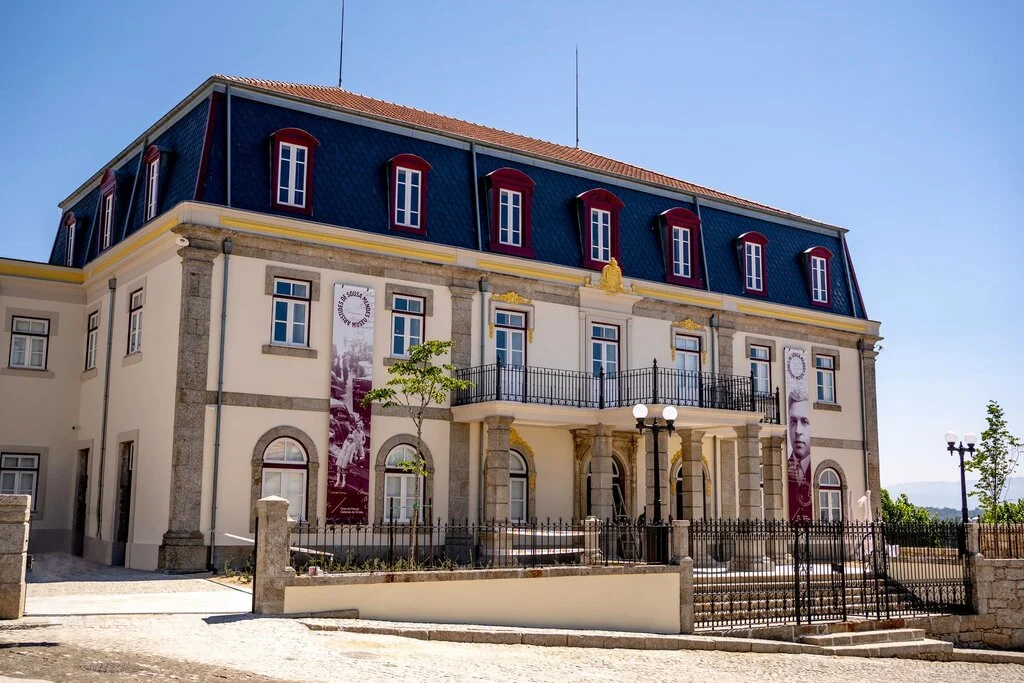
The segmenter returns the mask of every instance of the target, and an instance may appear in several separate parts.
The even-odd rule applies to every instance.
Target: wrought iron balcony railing
[[[712,409],[756,412],[764,415],[764,423],[779,424],[779,392],[757,392],[753,376],[735,376],[658,367],[656,360],[651,367],[596,374],[579,371],[523,366],[504,366],[500,362],[489,365],[457,369],[456,378],[472,381],[471,389],[456,391],[451,402],[456,406],[492,401],[508,401],[547,405],[587,408],[630,407],[638,403],[665,404]]]

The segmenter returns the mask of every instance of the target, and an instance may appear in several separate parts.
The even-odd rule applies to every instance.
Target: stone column
[[[734,519],[738,518],[737,496],[738,492],[737,473],[737,450],[735,440],[728,440],[722,439],[720,443],[721,450],[720,479],[721,513],[722,517],[728,519]]]
[[[866,447],[867,469],[867,487],[872,493],[873,516],[876,520],[881,518],[881,505],[877,408],[876,379],[876,373],[875,369],[877,354],[872,343],[858,342],[861,359],[861,368],[863,373],[864,411],[867,439]]]
[[[783,436],[770,436],[760,438],[764,464],[764,485],[765,519],[774,520],[786,519],[786,515],[783,506],[784,469],[782,456]]]
[[[671,524],[670,551],[670,561],[674,564],[679,564],[683,559],[691,557],[691,551],[689,546],[690,520],[673,520]]]
[[[200,528],[209,342],[211,321],[211,303],[213,262],[221,251],[216,243],[191,237],[191,245],[177,251],[182,259],[182,272],[176,385],[171,460],[169,522],[158,553],[158,566],[162,569],[184,572],[198,572],[207,570],[207,548]]]
[[[745,375],[749,374],[749,370],[737,373],[733,350],[733,343],[736,330],[734,321],[719,313],[718,340],[719,374],[728,375],[740,374]]]
[[[290,565],[290,537],[287,514],[288,501],[282,497],[271,496],[257,500],[256,511],[258,522],[255,581],[253,588],[255,595],[255,611],[260,614],[268,615],[283,614],[284,588],[295,575],[295,570]]]
[[[663,521],[667,521],[670,507],[668,466],[671,456],[668,452],[668,440],[669,434],[667,429],[661,429],[658,434],[658,447],[660,472],[661,504],[661,516]],[[648,523],[653,522],[655,494],[654,481],[654,447],[655,441],[651,430],[645,430],[644,435],[646,458],[646,494],[645,517]]]
[[[761,519],[760,466],[761,461],[758,437],[761,427],[758,423],[741,427],[734,428],[737,434],[738,468],[738,511],[740,519]]]
[[[465,520],[469,518],[470,508],[469,494],[470,476],[470,424],[452,422],[450,429],[448,503],[448,517],[455,520]],[[459,369],[472,366],[472,309],[474,297],[478,292],[475,288],[453,285],[449,287],[452,298],[452,321],[451,338],[454,342],[451,353],[451,363]]]
[[[599,518],[593,516],[587,517],[583,520],[584,534],[583,542],[584,548],[584,564],[597,564],[603,561],[603,557],[600,545],[601,529],[602,523]]]
[[[510,430],[514,418],[506,416],[491,416],[484,419],[487,429],[487,444],[485,456],[484,483],[484,522],[502,521],[508,519],[510,498],[509,485]]]
[[[607,520],[612,518],[614,513],[613,498],[613,462],[612,458],[613,444],[613,427],[606,425],[598,425],[592,429],[594,436],[591,454],[591,515],[601,520]]]
[[[683,519],[690,520],[703,518],[703,508],[700,503],[703,498],[703,477],[702,452],[704,431],[690,429],[680,429],[678,432],[682,442],[681,450],[683,499]]]
[[[0,495],[0,620],[18,619],[24,616],[26,583],[25,578],[25,567],[28,546],[31,496],[25,495]]]

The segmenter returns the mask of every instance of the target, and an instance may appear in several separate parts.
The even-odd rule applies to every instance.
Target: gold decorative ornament
[[[489,333],[489,337],[492,338],[494,337],[495,323],[491,322],[488,326]]]
[[[622,279],[622,271],[618,264],[616,259],[612,257],[607,265],[603,267],[597,287],[609,294],[626,293]]]
[[[534,341],[534,327],[533,329],[532,327],[528,329],[528,343],[532,344]]]
[[[530,473],[528,477],[528,483],[530,491],[535,491],[536,481],[536,473]]]
[[[703,325],[695,321],[691,318],[688,318],[672,324],[672,328],[681,328],[689,330],[704,330],[705,328]]]
[[[514,291],[511,291],[507,293],[498,295],[492,295],[491,300],[516,305],[532,305],[534,300],[523,297]]]

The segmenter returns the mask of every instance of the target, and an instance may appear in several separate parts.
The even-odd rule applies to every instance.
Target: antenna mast
[[[342,0],[341,11],[341,33],[339,55],[338,89],[342,87],[342,78],[343,56],[344,34],[345,3],[345,0]]]
[[[575,102],[576,106],[575,113],[576,135],[576,140],[575,147],[579,149],[579,67],[578,44],[575,51],[576,79],[576,85],[575,94],[576,98]]]

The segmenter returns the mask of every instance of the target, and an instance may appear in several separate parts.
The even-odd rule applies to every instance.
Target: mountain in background
[[[905,492],[909,500],[916,505],[931,508],[952,508],[960,511],[960,485],[958,481],[952,482],[912,482],[889,485],[885,487],[894,499]],[[1014,477],[1010,479],[1005,499],[1015,501],[1024,497],[1024,477]],[[967,479],[969,508],[974,508],[978,506],[978,500],[970,494],[977,480]]]

